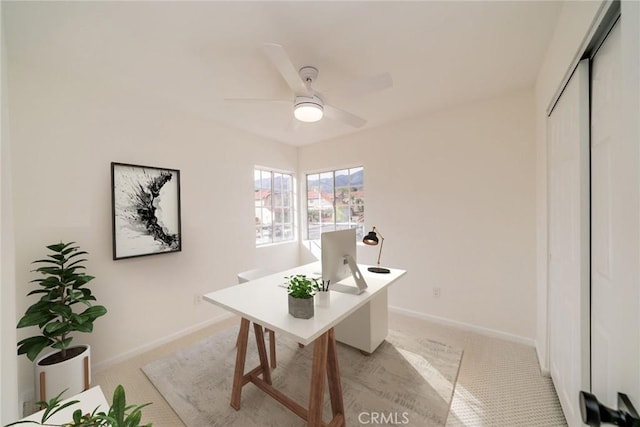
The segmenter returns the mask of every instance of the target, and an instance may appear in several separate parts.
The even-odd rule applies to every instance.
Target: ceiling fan
[[[271,62],[278,70],[294,94],[293,103],[293,112],[296,119],[303,122],[315,122],[320,120],[325,116],[357,128],[366,125],[366,120],[356,115],[327,103],[323,95],[312,88],[312,84],[318,76],[318,68],[311,66],[304,66],[299,69],[295,67],[281,44],[267,43],[263,45],[263,51]],[[391,75],[384,73],[357,81],[340,91],[343,95],[352,96],[360,96],[368,93],[385,89],[392,86]],[[291,100],[245,99],[235,99],[231,98],[224,101],[237,102],[291,103]]]

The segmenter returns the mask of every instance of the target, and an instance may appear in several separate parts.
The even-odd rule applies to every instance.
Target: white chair
[[[242,272],[237,275],[239,283],[244,283],[249,281],[258,279],[275,273],[274,271],[268,269],[258,268]]]
[[[239,283],[243,283],[263,277],[274,273],[273,271],[266,269],[259,268],[242,272],[237,275]],[[265,332],[268,332],[269,336],[270,361],[270,365],[272,369],[276,369],[276,359],[275,336],[275,332],[265,327]],[[239,345],[237,341],[236,346]]]

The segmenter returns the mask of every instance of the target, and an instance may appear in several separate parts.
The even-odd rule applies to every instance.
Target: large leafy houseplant
[[[138,405],[127,405],[125,393],[124,389],[122,385],[118,385],[114,391],[112,403],[107,413],[103,412],[98,412],[97,408],[91,413],[82,413],[82,410],[78,409],[74,411],[69,422],[65,423],[60,427],[151,427],[152,423],[141,425],[142,408],[151,404],[149,403]],[[7,425],[6,427],[21,424],[35,424],[45,426],[57,426],[59,425],[50,423],[50,418],[59,412],[79,402],[78,400],[72,400],[64,403],[60,402],[63,392],[48,401],[37,402],[44,410],[40,421],[18,421]]]
[[[38,326],[40,330],[39,334],[18,341],[18,355],[25,354],[33,362],[46,346],[60,350],[56,355],[59,361],[67,360],[73,332],[92,333],[94,320],[108,312],[102,305],[92,305],[91,302],[96,300],[90,289],[85,285],[95,278],[82,272],[85,268],[82,263],[88,261],[81,256],[88,254],[77,247],[74,242],[53,244],[46,247],[53,253],[47,254],[48,258],[34,261],[42,266],[32,271],[42,274],[43,278],[34,279],[30,282],[39,286],[27,295],[41,295],[40,299],[28,308],[18,323],[17,328]]]

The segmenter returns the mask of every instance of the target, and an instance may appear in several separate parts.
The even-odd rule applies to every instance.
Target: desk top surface
[[[280,272],[241,284],[232,286],[203,295],[204,299],[249,320],[280,333],[285,333],[300,343],[307,345],[348,316],[367,303],[378,293],[393,283],[405,274],[406,270],[391,269],[389,274],[370,273],[365,265],[358,265],[369,288],[359,295],[331,291],[329,307],[314,306],[314,316],[310,319],[296,319],[288,313],[288,296],[286,287],[280,286],[287,281],[284,277],[299,274],[316,277],[321,268],[319,261],[302,266]],[[353,277],[339,283],[356,286]]]

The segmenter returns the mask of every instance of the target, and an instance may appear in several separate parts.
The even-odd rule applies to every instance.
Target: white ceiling
[[[127,91],[188,110],[208,119],[293,145],[303,145],[360,131],[327,118],[319,122],[292,127],[292,105],[228,105],[223,98],[258,98],[293,99],[289,88],[261,50],[262,43],[271,42],[283,45],[296,67],[311,65],[321,70],[313,88],[323,93],[331,104],[367,119],[366,129],[400,120],[427,112],[498,95],[533,85],[557,20],[561,3],[553,1],[384,2],[308,1],[286,2],[12,2],[2,1],[2,13],[9,60],[94,81],[99,85]],[[393,88],[356,98],[340,96],[340,89],[356,80],[389,71],[393,80]]]

